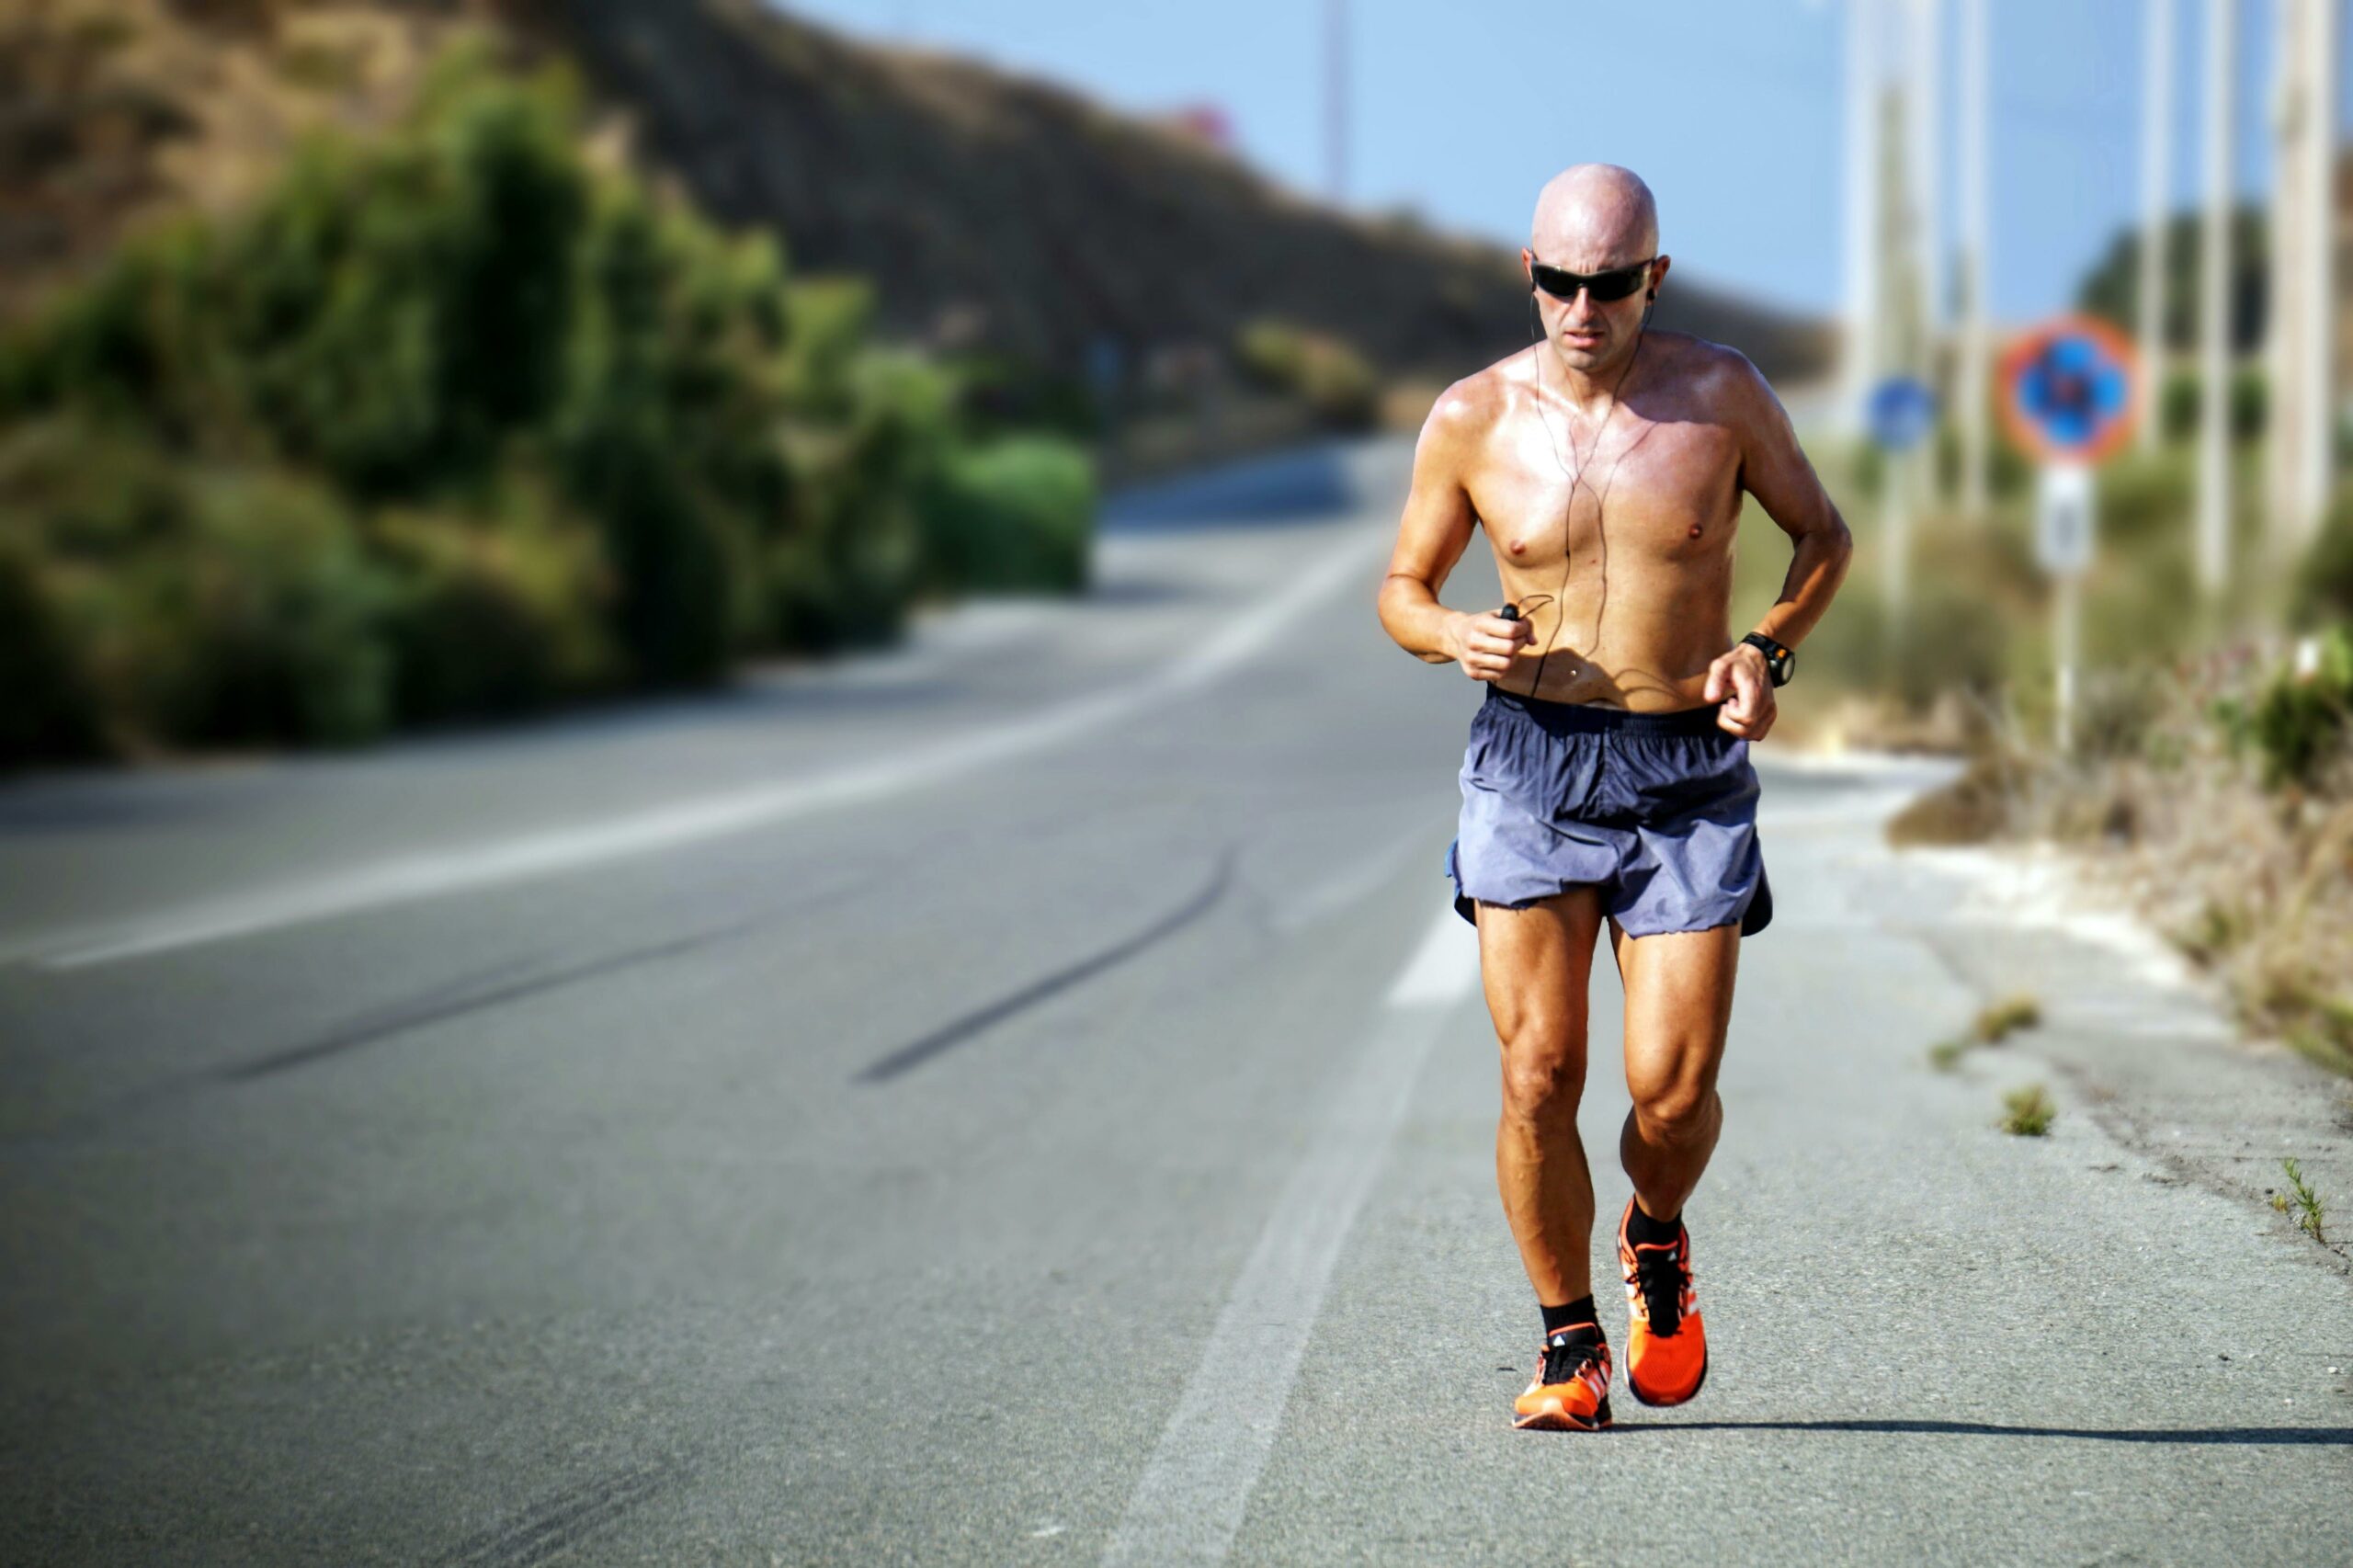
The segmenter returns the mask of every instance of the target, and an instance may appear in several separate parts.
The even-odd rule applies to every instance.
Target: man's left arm
[[[1753,630],[1794,650],[1824,614],[1850,562],[1852,537],[1798,442],[1785,409],[1770,387],[1745,357],[1734,354],[1726,378],[1727,422],[1739,434],[1742,455],[1739,483],[1793,541],[1794,552],[1779,597]],[[1711,702],[1723,701],[1718,726],[1745,739],[1761,740],[1773,722],[1777,707],[1763,650],[1743,642],[1711,664],[1704,698]]]

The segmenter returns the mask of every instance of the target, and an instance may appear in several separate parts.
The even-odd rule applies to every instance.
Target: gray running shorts
[[[1716,706],[1652,715],[1522,696],[1488,682],[1485,699],[1473,716],[1460,781],[1462,799],[1458,835],[1446,855],[1458,913],[1476,926],[1474,901],[1521,906],[1581,883],[1600,886],[1605,909],[1631,937],[1738,924],[1744,937],[1768,926],[1773,907],[1754,817],[1760,790],[1745,742],[1718,728]]]

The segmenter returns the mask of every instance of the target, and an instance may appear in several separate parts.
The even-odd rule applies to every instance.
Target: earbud
[[[1507,603],[1497,612],[1500,619],[1509,621],[1520,619],[1519,612],[1516,604]]]

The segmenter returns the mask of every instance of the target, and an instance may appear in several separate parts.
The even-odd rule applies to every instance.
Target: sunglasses
[[[1531,263],[1531,275],[1536,285],[1557,299],[1573,301],[1581,289],[1588,290],[1595,302],[1613,302],[1626,298],[1643,287],[1648,267],[1658,258],[1654,256],[1619,268],[1590,274],[1577,273],[1539,262]]]

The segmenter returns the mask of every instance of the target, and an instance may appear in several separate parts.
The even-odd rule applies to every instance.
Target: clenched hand
[[[1703,697],[1708,702],[1722,702],[1717,720],[1720,729],[1751,742],[1764,738],[1777,716],[1777,701],[1763,650],[1744,642],[1711,662]]]
[[[1463,613],[1452,624],[1452,651],[1467,676],[1477,681],[1493,681],[1510,670],[1518,648],[1532,639],[1533,630],[1525,619],[1508,619],[1501,616]]]

